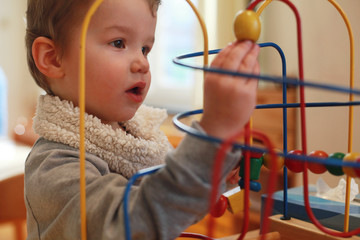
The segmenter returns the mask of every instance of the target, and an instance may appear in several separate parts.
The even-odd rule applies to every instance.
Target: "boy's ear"
[[[39,37],[34,40],[32,47],[32,52],[33,58],[37,67],[41,73],[50,78],[58,79],[64,76],[64,73],[61,64],[59,53],[54,43],[51,39],[44,37]]]

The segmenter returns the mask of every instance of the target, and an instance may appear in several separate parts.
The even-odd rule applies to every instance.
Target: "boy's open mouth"
[[[141,95],[142,91],[143,88],[138,87],[134,87],[134,88],[127,90],[127,92],[138,95]]]
[[[136,102],[142,102],[143,100],[143,96],[144,90],[146,86],[146,83],[144,82],[139,82],[135,84],[127,90],[126,89],[126,93],[130,96],[130,98]]]

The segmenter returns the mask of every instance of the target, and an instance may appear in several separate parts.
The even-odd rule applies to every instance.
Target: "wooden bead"
[[[255,42],[257,41],[260,35],[261,29],[261,24],[258,16],[254,11],[250,10],[246,10],[244,11],[239,11],[236,16],[235,18],[234,25],[234,32],[236,37],[238,41],[249,40]]]
[[[327,169],[325,165],[323,164],[316,163],[310,162],[308,162],[308,169],[312,172],[316,174],[321,174],[325,172],[326,172]],[[314,151],[309,154],[310,157],[319,158],[325,159],[328,158],[328,154],[326,152],[319,150],[315,151]]]
[[[300,150],[293,150],[289,152],[287,157],[285,159],[285,166],[291,171],[296,173],[300,173],[304,171],[304,163],[300,160],[292,159],[290,155],[302,155],[302,151]]]
[[[341,166],[327,165],[326,166],[327,170],[333,175],[338,176],[344,175],[344,174],[343,170]],[[344,153],[336,152],[331,154],[330,153],[329,157],[335,160],[342,161],[345,155]]]

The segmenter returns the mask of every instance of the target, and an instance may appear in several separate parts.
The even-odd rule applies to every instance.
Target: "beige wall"
[[[349,39],[345,25],[341,17],[329,1],[321,0],[294,0],[293,2],[298,8],[302,19],[305,79],[321,83],[336,84],[349,87],[350,64]],[[322,108],[310,109],[306,110],[307,134],[307,144],[308,152],[315,150],[323,150],[329,153],[337,151],[348,152],[348,107],[344,108]],[[296,32],[295,18],[291,10],[281,2],[275,1],[263,12],[263,41],[272,41],[278,43],[283,49],[286,55],[289,75],[297,77],[298,72],[297,61]],[[360,1],[354,0],[337,0],[347,14],[353,28],[355,39],[355,82],[356,88],[360,88],[359,75],[359,60],[360,16],[358,12],[360,8]],[[348,101],[348,95],[339,93],[307,88],[305,92],[306,102],[329,101]],[[265,50],[262,59],[263,73],[280,74],[279,61],[275,54]],[[355,107],[353,151],[359,152],[360,142],[359,107]],[[336,185],[339,179],[325,174],[324,176],[330,184]],[[315,182],[319,175],[313,175],[310,181]],[[300,138],[298,144],[300,148]]]
[[[25,32],[25,21],[24,21],[26,5],[26,0],[0,0],[0,65],[3,69],[7,77],[8,85],[8,105],[9,117],[8,121],[9,129],[11,129],[15,126],[17,119],[23,116],[31,116],[37,97],[38,89],[32,79],[29,75],[26,63],[26,58],[24,38]]]
[[[203,18],[207,28],[209,40],[209,50],[222,48],[230,42],[236,40],[233,32],[233,21],[237,12],[241,10],[245,9],[248,1],[246,0],[238,1],[240,0],[199,0],[199,10]],[[197,109],[202,107],[203,92],[202,89],[202,81],[196,81],[196,85],[195,87],[197,90],[194,95],[194,108]],[[199,40],[198,45],[200,46],[199,49],[203,49],[203,37],[200,31],[199,33]],[[211,55],[209,58],[210,63],[213,57]],[[198,77],[202,77],[200,74]]]

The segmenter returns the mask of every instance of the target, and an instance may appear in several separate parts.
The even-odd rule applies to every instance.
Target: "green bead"
[[[326,166],[326,167],[329,172],[330,173],[336,176],[340,176],[345,174],[344,173],[343,170],[341,166],[327,165]],[[330,158],[341,161],[343,161],[343,159],[345,155],[344,153],[336,152],[331,154],[330,153],[329,158]]]
[[[250,180],[258,180],[260,175],[260,170],[263,162],[262,158],[250,158]],[[243,178],[244,178],[244,162],[245,162],[244,158],[243,158],[240,163],[240,167],[239,176]]]

